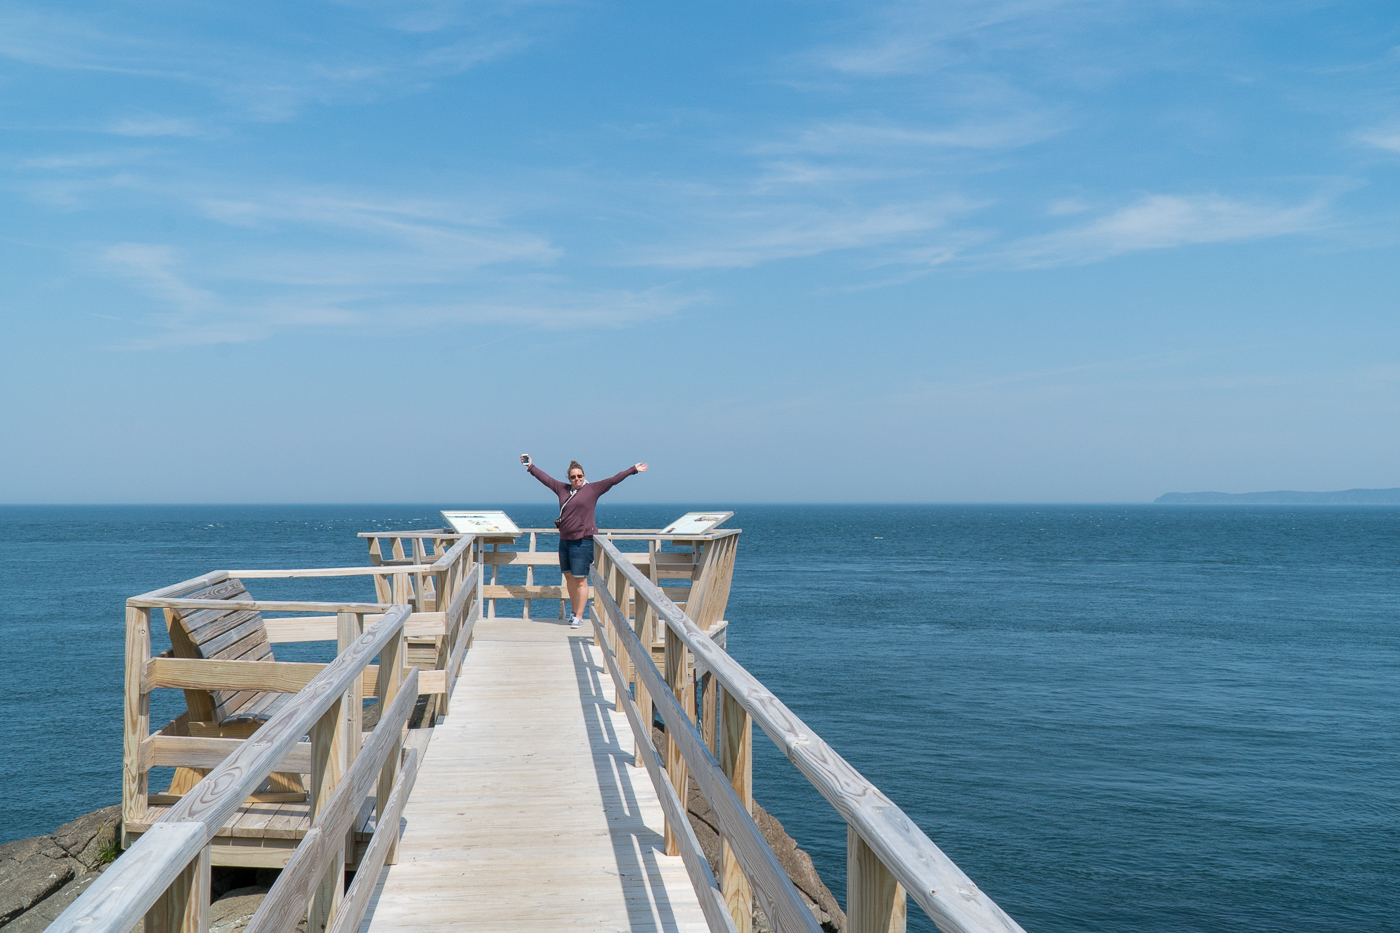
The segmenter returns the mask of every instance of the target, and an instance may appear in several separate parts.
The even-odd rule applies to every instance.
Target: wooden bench
[[[165,609],[174,658],[228,661],[275,661],[262,615],[258,610],[212,609]],[[188,714],[182,730],[177,719],[176,730],[196,738],[245,738],[251,735],[289,699],[292,694],[252,691],[184,689]],[[276,771],[250,799],[260,802],[290,802],[308,799],[302,774]],[[184,598],[215,600],[253,600],[240,579],[229,579],[190,593]],[[181,797],[209,772],[209,768],[177,767],[167,797]]]

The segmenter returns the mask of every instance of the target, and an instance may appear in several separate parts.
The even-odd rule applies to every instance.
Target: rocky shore
[[[0,844],[0,927],[7,933],[41,933],[116,858],[120,808],[114,805],[89,813],[59,827],[51,834]],[[845,915],[816,872],[809,855],[785,832],[780,822],[756,805],[756,822],[826,933],[845,933]],[[209,933],[241,933],[278,875],[277,869],[214,868]],[[718,873],[719,838],[710,809],[692,781],[687,803],[691,822],[712,869]],[[771,929],[761,911],[754,905],[755,930],[768,933]]]
[[[40,933],[70,904],[115,857],[120,806],[111,806],[85,815],[61,826],[51,834],[0,844],[0,925],[9,933]]]

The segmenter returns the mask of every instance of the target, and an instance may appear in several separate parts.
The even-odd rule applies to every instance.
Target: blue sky
[[[1268,2],[612,3],[8,3],[0,8],[0,390],[0,502],[521,502],[538,494],[513,461],[524,450],[558,473],[575,456],[597,477],[644,458],[654,470],[613,494],[635,501],[1137,502],[1171,491],[1399,487],[1400,341],[1400,19],[1393,4]]]

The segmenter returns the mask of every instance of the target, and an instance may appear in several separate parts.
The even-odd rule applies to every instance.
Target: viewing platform
[[[692,514],[664,529],[607,529],[596,536],[589,620],[577,629],[567,623],[553,529],[518,529],[501,513],[444,513],[452,529],[367,533],[368,567],[219,570],[127,600],[122,856],[50,926],[54,933],[127,933],[144,918],[147,933],[207,933],[212,865],[279,868],[278,879],[248,924],[247,933],[291,933],[303,919],[311,933],[578,929],[749,933],[759,915],[775,930],[820,933],[822,928],[753,820],[752,727],[756,723],[848,823],[847,931],[903,931],[909,899],[946,932],[1020,931],[910,820],[725,651],[730,627],[725,615],[741,532],[720,527],[729,513]],[[345,601],[265,599],[254,594],[276,580],[310,580],[345,593]],[[686,811],[687,792],[699,790],[721,837],[718,859],[707,861]],[[335,659],[327,664],[276,660],[274,645],[318,641],[335,643]],[[150,698],[155,690],[183,690],[186,711],[153,731]],[[158,617],[170,633],[171,649],[153,655],[151,626]]]

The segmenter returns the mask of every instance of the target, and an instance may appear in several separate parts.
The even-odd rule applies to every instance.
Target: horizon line
[[[779,501],[732,501],[716,508],[731,506],[758,507],[876,507],[936,506],[941,507],[991,506],[1060,507],[1093,506],[1158,506],[1171,508],[1200,507],[1212,508],[1246,506],[1328,508],[1394,508],[1399,506],[1380,503],[1266,503],[1244,502],[1188,503],[1171,502],[1161,503],[1151,500],[1091,500],[1063,501],[1007,500],[943,501],[921,500]],[[272,507],[375,507],[448,509],[462,507],[484,507],[481,502],[438,504],[426,502],[356,501],[214,501],[152,502],[0,502],[0,508],[119,508]],[[687,502],[619,502],[606,507],[695,507],[695,500]],[[486,503],[491,507],[530,507],[553,508],[549,502],[495,502]]]

